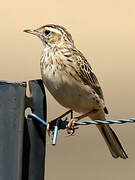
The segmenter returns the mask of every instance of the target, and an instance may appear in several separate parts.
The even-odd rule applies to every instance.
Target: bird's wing
[[[97,79],[97,78],[93,72],[91,67],[87,60],[86,59],[81,52],[75,49],[72,49],[72,51],[70,51],[70,55],[67,55],[68,59],[73,63],[75,63],[74,66],[73,66],[76,72],[83,83],[83,84],[88,85],[97,93],[100,98],[104,100],[103,93],[99,83]]]

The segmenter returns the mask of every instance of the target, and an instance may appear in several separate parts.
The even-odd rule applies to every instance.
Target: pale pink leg
[[[99,110],[95,110],[91,111],[80,116],[74,118],[70,120],[67,126],[67,133],[71,135],[73,135],[75,133],[75,129],[78,129],[80,127],[75,127],[75,122],[76,122],[88,116],[89,114],[97,112]]]

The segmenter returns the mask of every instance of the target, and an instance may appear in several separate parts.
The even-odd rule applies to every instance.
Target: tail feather
[[[119,140],[115,133],[109,125],[97,125],[97,126],[103,137],[113,157],[116,158],[120,157],[124,159],[128,158],[128,157]]]

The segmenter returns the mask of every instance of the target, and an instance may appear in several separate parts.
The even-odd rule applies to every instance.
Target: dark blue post
[[[35,121],[34,119],[32,120],[27,120],[25,124],[25,129],[24,148],[24,154],[23,158],[24,162],[23,168],[24,166],[23,173],[23,180],[44,180],[45,160],[45,146],[46,144],[45,139],[46,132],[45,134],[46,127],[38,121]],[[27,102],[26,105],[27,107],[31,107],[32,112],[36,114],[40,117],[46,120],[46,98],[43,84],[41,80],[36,80],[38,81],[29,81],[29,85],[31,96],[30,98],[27,98]]]
[[[22,180],[22,166],[23,146],[23,141],[24,125],[25,95],[26,87],[26,83],[10,83],[8,82],[0,81],[0,180],[9,180],[7,179],[14,180]]]
[[[0,81],[0,180],[9,180],[7,179],[14,180],[44,180],[45,160],[45,148],[46,144],[45,139],[45,127],[40,122],[32,120],[27,120],[25,116],[25,108],[30,107],[33,113],[35,113],[45,120],[46,120],[46,98],[43,85],[41,80],[35,80],[29,82],[30,89],[31,93],[31,98],[26,97],[26,82],[20,82],[11,83],[3,81]]]

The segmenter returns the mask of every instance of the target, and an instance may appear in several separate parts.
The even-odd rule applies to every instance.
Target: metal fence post
[[[24,162],[23,169],[23,180],[44,180],[45,158],[45,143],[46,145],[45,138],[45,126],[43,125],[39,122],[33,119],[32,121],[30,120],[26,121],[25,126],[24,148],[24,152],[23,161]],[[43,84],[41,80],[32,80],[34,81],[29,81],[29,85],[31,94],[31,97],[27,99],[27,107],[31,107],[33,113],[37,114],[39,116],[45,120],[46,120],[46,98]]]
[[[26,82],[20,82],[11,83],[3,81],[0,81],[0,180],[44,180],[45,160],[45,127],[41,124],[35,120],[27,120],[25,117],[25,109],[29,106],[32,110],[32,112],[36,114],[45,120],[46,120],[46,98],[43,85],[41,80],[34,80],[29,82],[30,89],[31,93],[31,98],[26,97]]]
[[[9,180],[7,179],[14,180],[22,180],[22,163],[23,143],[23,134],[24,120],[24,116],[25,98],[26,84],[25,82],[21,83],[17,83],[17,82],[13,83],[3,82],[5,81],[0,81],[0,180]]]

